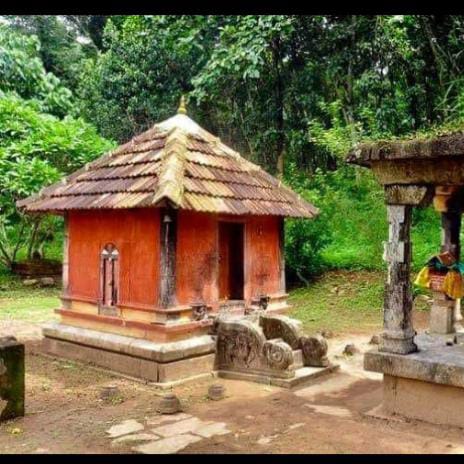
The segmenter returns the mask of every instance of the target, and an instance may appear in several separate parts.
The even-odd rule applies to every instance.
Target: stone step
[[[301,367],[296,369],[294,377],[288,379],[278,378],[274,377],[270,379],[270,384],[276,386],[286,388],[293,388],[298,386],[304,384],[308,383],[314,380],[331,373],[339,369],[339,365],[331,365],[327,367]]]

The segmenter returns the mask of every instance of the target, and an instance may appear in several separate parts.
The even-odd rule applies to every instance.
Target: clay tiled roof
[[[37,194],[18,202],[18,207],[27,212],[59,211],[82,209],[109,209],[151,207],[170,205],[177,208],[213,213],[269,215],[312,218],[318,213],[317,208],[304,200],[258,166],[248,161],[199,126],[185,114],[179,114],[160,123],[91,163],[57,183],[43,189]]]

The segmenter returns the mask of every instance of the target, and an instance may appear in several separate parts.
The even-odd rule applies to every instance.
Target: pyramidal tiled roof
[[[318,214],[318,209],[285,186],[281,182],[222,143],[219,139],[203,129],[185,114],[179,113],[135,137],[127,143],[104,155],[57,183],[43,189],[37,194],[18,202],[17,206],[27,212],[59,212],[68,210],[138,208],[170,205],[176,208],[212,213],[268,215],[311,218]]]

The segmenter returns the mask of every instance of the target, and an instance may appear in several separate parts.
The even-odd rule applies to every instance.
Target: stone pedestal
[[[433,292],[433,302],[430,314],[430,333],[441,334],[447,334],[454,333],[454,323],[455,305],[456,301],[449,298],[442,292]]]
[[[23,344],[18,342],[14,337],[4,337],[0,339],[0,421],[12,419],[16,417],[24,416],[25,410],[25,366],[24,361],[25,353]]]
[[[365,354],[364,363],[364,369],[384,374],[384,390],[381,414],[396,414],[411,418],[440,424],[464,427],[464,416],[462,412],[464,408],[464,346],[460,344],[450,346],[446,345],[447,337],[422,334],[415,338],[420,351],[406,355],[401,355],[390,353],[384,353],[374,350]]]
[[[455,333],[460,333],[464,332],[464,328],[462,325],[462,319],[463,319],[461,311],[461,299],[459,299],[455,301],[454,310],[454,315],[453,328]]]

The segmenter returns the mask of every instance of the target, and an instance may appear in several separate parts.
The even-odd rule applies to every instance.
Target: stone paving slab
[[[144,429],[144,426],[138,422],[134,420],[130,419],[131,420],[126,420],[121,423],[114,426],[107,430],[107,434],[112,438],[116,438],[121,436],[126,435],[140,431]]]
[[[167,415],[159,415],[152,417],[147,417],[146,420],[147,425],[152,426],[170,423],[175,422],[186,419],[192,418],[193,417],[189,414],[183,413],[175,413],[177,414]]]
[[[158,440],[160,437],[154,434],[146,433],[139,433],[137,434],[125,435],[113,440],[112,445],[113,446],[121,445],[122,444],[129,443],[133,444],[134,442],[153,441]]]
[[[199,435],[204,438],[210,438],[217,435],[224,435],[230,433],[225,423],[213,423],[208,424],[194,430],[192,433]]]
[[[180,435],[186,433],[194,432],[198,429],[209,424],[195,417],[191,417],[191,418],[169,424],[152,429],[154,433],[163,437],[170,437],[176,435]]]
[[[134,450],[135,451],[142,454],[172,454],[177,452],[183,449],[190,444],[201,440],[202,438],[198,436],[192,435],[187,433],[170,437],[155,441],[135,447]]]

